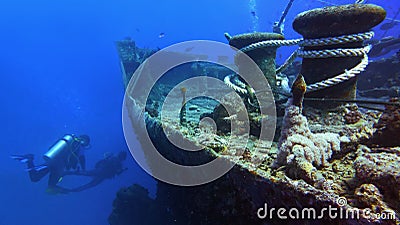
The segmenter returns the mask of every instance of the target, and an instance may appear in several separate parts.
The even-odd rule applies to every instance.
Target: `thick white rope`
[[[353,68],[349,70],[347,70],[343,73],[331,78],[309,85],[307,85],[307,92],[310,92],[319,90],[333,86],[348,80],[356,76],[363,71],[364,71],[368,64],[368,55],[364,53],[364,56],[362,60],[358,65]]]
[[[373,38],[374,34],[375,33],[371,31],[369,32],[355,34],[345,35],[334,37],[325,38],[313,39],[309,39],[301,40],[298,45],[302,47],[316,46],[320,46],[331,45],[347,43],[358,42],[364,41]]]
[[[235,91],[242,94],[247,94],[247,90],[244,88],[238,86],[240,85],[235,82],[235,83],[234,85],[231,81],[231,78],[235,75],[227,75],[226,77],[225,75],[224,82],[227,86],[231,88]]]
[[[322,58],[343,57],[360,57],[365,55],[370,50],[371,46],[367,46],[362,48],[353,48],[341,49],[343,48],[335,49],[315,50],[303,51],[305,50],[297,50],[298,57],[299,56],[303,58]]]
[[[345,43],[358,42],[371,39],[374,35],[374,32],[370,31],[370,32],[361,33],[348,35],[344,35],[336,37],[325,38],[313,39],[308,39],[278,40],[268,40],[255,43],[245,47],[241,48],[240,51],[245,52],[268,47],[276,47],[287,46],[298,45],[302,47],[309,46],[319,46],[339,44]]]
[[[240,49],[241,52],[246,52],[262,48],[298,45],[301,47],[289,56],[283,65],[276,70],[277,75],[283,71],[293,63],[297,56],[305,58],[320,58],[343,57],[363,57],[362,61],[357,66],[334,77],[314,84],[308,85],[307,92],[319,90],[333,86],[337,84],[348,80],[354,77],[364,70],[368,64],[368,58],[367,54],[372,47],[369,45],[362,48],[335,49],[315,50],[303,50],[304,47],[319,46],[333,45],[346,43],[359,42],[371,39],[374,35],[374,32],[371,31],[363,33],[353,34],[327,38],[312,39],[276,40],[268,40],[255,43]],[[231,82],[232,74],[224,78],[225,83],[236,91],[243,94],[247,93],[245,86],[238,84],[239,80],[236,80],[235,84]],[[237,85],[243,86],[241,88]]]
[[[255,43],[240,49],[241,52],[246,52],[258,49],[269,47],[274,47],[289,46],[296,45],[303,39],[296,39],[292,40],[268,40]]]

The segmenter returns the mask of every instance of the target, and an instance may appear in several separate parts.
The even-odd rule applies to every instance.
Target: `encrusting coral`
[[[338,134],[330,133],[317,133],[315,134],[310,131],[306,117],[302,115],[301,110],[302,112],[301,104],[293,104],[293,99],[302,99],[302,96],[297,95],[304,95],[304,91],[300,91],[303,85],[302,82],[295,82],[292,88],[293,98],[289,100],[288,105],[289,105],[286,109],[282,127],[281,136],[279,142],[279,148],[277,158],[275,162],[275,167],[287,165],[288,167],[288,176],[303,179],[311,184],[324,179],[317,169],[319,167],[327,166],[329,160],[334,152],[340,151],[340,140]],[[303,80],[302,78],[298,78],[295,80]]]
[[[395,206],[399,206],[400,194],[399,190],[400,188],[400,166],[398,162],[400,161],[400,157],[397,148],[390,149],[380,148],[375,149],[375,150],[365,147],[365,151],[355,159],[354,166],[356,173],[357,178],[360,182],[365,183],[369,183],[374,185],[381,190],[385,197],[386,202],[390,203]]]
[[[370,141],[370,145],[375,145],[383,147],[395,147],[400,145],[400,139],[396,137],[398,137],[400,133],[400,109],[399,105],[387,105],[384,112],[380,118],[377,124],[374,125],[375,131]],[[400,103],[399,98],[394,98],[389,101],[392,103]]]
[[[356,189],[354,195],[357,197],[358,201],[361,205],[361,207],[370,208],[370,213],[376,213],[375,217],[378,218],[377,214],[378,215],[395,215],[395,212],[384,202],[383,197],[379,190],[375,185],[371,184],[362,184],[361,186]]]

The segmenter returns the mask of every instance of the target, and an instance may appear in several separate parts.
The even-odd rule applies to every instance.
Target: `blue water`
[[[114,42],[130,35],[142,47],[163,47],[183,41],[199,39],[205,39],[226,42],[222,33],[238,34],[251,31],[254,18],[249,11],[248,1],[208,0],[197,1],[171,0],[166,1],[158,0],[140,1],[116,0],[112,1],[98,0],[61,0],[57,1],[43,0],[14,0],[0,2],[0,44],[1,48],[0,61],[0,91],[1,101],[0,120],[1,124],[0,153],[0,225],[81,225],[100,225],[107,224],[107,218],[111,212],[115,193],[122,187],[137,183],[149,188],[153,196],[156,189],[154,180],[139,168],[131,157],[125,163],[129,170],[114,180],[108,180],[97,187],[83,192],[64,195],[49,195],[45,193],[47,178],[38,183],[31,183],[25,171],[24,165],[10,159],[9,154],[34,153],[37,161],[42,161],[41,156],[58,138],[67,133],[90,134],[92,141],[92,147],[87,153],[88,168],[93,167],[96,161],[102,158],[104,152],[115,152],[127,149],[123,135],[121,121],[123,86],[117,53]],[[273,21],[278,19],[287,1],[258,0],[256,6],[260,31],[270,31]],[[291,21],[296,14],[307,9],[323,6],[319,1],[297,0],[286,20]],[[373,1],[387,8],[389,15],[393,15],[399,6],[395,1]],[[286,38],[299,38],[297,34],[290,29],[291,22],[286,22]],[[398,35],[399,27],[389,31],[386,35]],[[279,56],[283,61],[289,50],[283,50]],[[82,183],[82,179],[65,181],[71,184]],[[335,1],[346,4],[354,1]],[[165,33],[164,37],[160,38],[159,33]]]

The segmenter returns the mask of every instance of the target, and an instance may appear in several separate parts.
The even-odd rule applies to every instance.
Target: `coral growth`
[[[109,224],[114,225],[129,225],[133,224],[148,225],[160,224],[175,225],[201,225],[226,224],[245,225],[249,224],[258,225],[262,225],[263,221],[259,219],[253,211],[250,202],[243,191],[238,190],[229,176],[225,176],[211,183],[205,184],[200,186],[186,187],[176,186],[161,182],[157,183],[157,191],[155,200],[148,197],[148,191],[136,184],[118,191],[116,198],[113,203],[113,210],[109,218]]]
[[[348,124],[354,124],[358,122],[362,117],[361,113],[357,110],[351,110],[347,112],[344,116],[345,122]]]
[[[159,204],[157,204],[156,200],[152,199],[148,196],[148,191],[140,185],[135,184],[127,188],[123,188],[118,191],[115,199],[113,203],[113,211],[108,220],[109,224],[114,225],[121,225],[132,224],[133,220],[137,224],[145,225],[158,224],[161,220],[166,224],[173,224],[170,213],[169,213],[166,206]]]
[[[376,213],[395,213],[390,208],[383,200],[383,196],[375,185],[371,184],[362,184],[360,187],[355,190],[355,195],[362,206],[362,207],[366,207],[371,208],[371,212]]]
[[[370,142],[373,145],[375,145],[387,147],[391,147],[400,146],[400,139],[398,138],[400,134],[400,105],[387,105],[385,111],[380,118],[377,124],[373,125],[376,130],[371,139]],[[399,98],[394,98],[389,101],[392,102],[399,102]]]
[[[224,96],[221,100],[221,104],[217,106],[214,110],[212,114],[212,118],[213,118],[218,128],[218,131],[223,133],[232,132],[231,128],[244,129],[249,125],[251,126],[250,134],[256,133],[256,122],[252,121],[252,117],[249,118],[248,112],[247,112],[242,99],[236,96],[236,94],[231,93]],[[235,121],[236,126],[231,127],[232,121]],[[249,121],[250,119],[250,125],[248,120]]]
[[[148,114],[153,117],[158,117],[159,115],[159,109],[160,105],[158,101],[152,101],[151,104],[146,104],[145,109]]]
[[[287,175],[292,175],[313,183],[321,179],[318,174],[316,167],[327,166],[329,160],[334,152],[340,151],[340,140],[338,134],[330,133],[319,133],[315,134],[310,131],[306,117],[301,114],[300,108],[294,105],[290,105],[286,110],[279,145],[279,149],[276,161],[275,162],[275,166],[287,165],[296,169]]]
[[[365,152],[361,155],[357,157],[354,163],[357,178],[362,182],[366,182],[371,183],[375,185],[382,190],[385,195],[386,199],[397,203],[400,199],[399,193],[400,185],[400,164],[399,166],[400,157],[398,156],[399,152],[392,153],[388,152],[384,152],[384,149],[378,149],[376,153],[374,152]],[[366,147],[367,151],[372,151]]]

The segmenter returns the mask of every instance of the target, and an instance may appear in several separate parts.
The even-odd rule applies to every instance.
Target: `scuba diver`
[[[52,193],[68,193],[68,190],[57,185],[65,171],[73,170],[78,171],[86,169],[86,162],[84,153],[84,149],[90,148],[90,139],[88,135],[84,135],[76,136],[72,134],[67,134],[56,142],[43,156],[45,161],[42,165],[35,166],[33,161],[34,157],[34,154],[18,155],[12,155],[11,158],[27,164],[27,170],[29,173],[30,178],[32,182],[38,182],[49,173],[49,176],[47,192]]]
[[[72,192],[78,192],[94,187],[98,185],[107,179],[111,179],[127,170],[127,168],[124,168],[122,162],[126,159],[127,155],[127,151],[122,151],[117,154],[119,155],[109,154],[103,159],[99,161],[95,164],[95,168],[93,170],[81,171],[78,170],[74,171],[65,171],[63,176],[72,175],[85,176],[92,177],[92,180],[88,182],[88,183],[78,187],[70,189],[66,189],[67,191]]]

